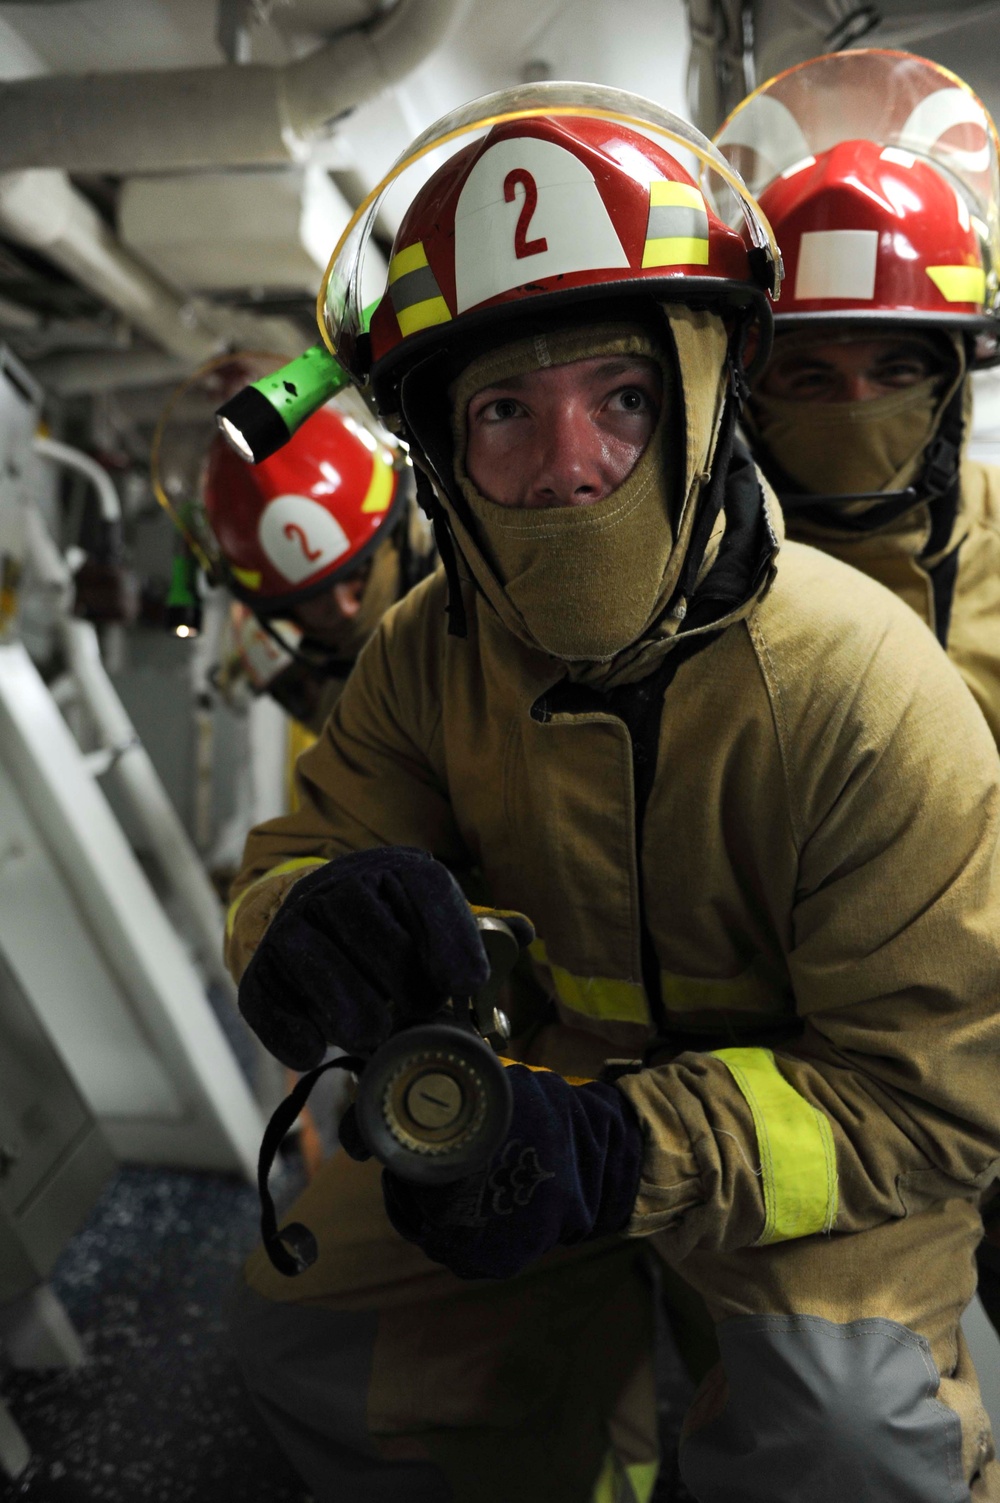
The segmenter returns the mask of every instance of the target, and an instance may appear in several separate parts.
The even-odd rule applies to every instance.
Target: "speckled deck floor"
[[[302,1503],[308,1496],[259,1421],[227,1354],[223,1306],[243,1258],[256,1240],[258,1209],[255,1192],[234,1177],[124,1167],[108,1187],[88,1221],[63,1252],[52,1281],[88,1351],[89,1362],[82,1370],[10,1372],[0,1379],[0,1391],[34,1451],[32,1462],[16,1483],[0,1479],[2,1503]]]

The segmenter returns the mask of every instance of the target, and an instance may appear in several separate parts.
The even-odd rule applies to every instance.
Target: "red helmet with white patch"
[[[322,591],[360,565],[376,545],[387,536],[404,498],[394,454],[361,425],[325,407],[315,414],[282,450],[254,467],[239,458],[219,434],[211,443],[203,483],[205,513],[227,566],[229,587],[259,615],[276,614]]]
[[[615,90],[577,84],[535,85],[482,99],[431,127],[356,216],[332,259],[321,297],[322,329],[330,347],[360,381],[370,376],[381,403],[401,373],[426,352],[454,346],[486,326],[509,328],[520,318],[613,298],[644,296],[720,309],[753,309],[758,322],[770,326],[765,292],[776,293],[780,271],[772,234],[740,179],[697,130],[649,101]],[[461,146],[414,196],[395,237],[386,288],[365,334],[359,294],[371,227],[386,194],[400,174],[435,148],[477,130],[478,138]],[[746,240],[713,211],[679,156],[714,170],[746,222]]]
[[[747,248],[740,235],[711,212],[694,180],[672,156],[636,131],[587,119],[537,117],[499,124],[482,140],[465,147],[432,177],[407,212],[394,243],[386,291],[371,321],[371,353],[375,381],[431,344],[460,337],[478,327],[577,299],[652,292],[662,301],[687,302],[696,297],[713,306],[748,302],[748,289],[754,285]]]
[[[818,322],[928,326],[968,333],[973,364],[990,364],[1000,358],[1000,229],[996,133],[986,108],[963,83],[938,65],[912,55],[871,49],[816,58],[770,80],[733,113],[715,138],[720,149],[750,180],[773,226],[784,257],[787,278],[775,317],[778,330]]]

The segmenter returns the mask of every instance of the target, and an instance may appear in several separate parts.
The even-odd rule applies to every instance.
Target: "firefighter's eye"
[[[629,413],[642,413],[649,410],[652,404],[648,392],[636,386],[630,386],[621,389],[612,396],[608,406]]]
[[[493,423],[501,423],[515,418],[521,410],[521,406],[513,397],[501,397],[486,402],[474,411],[474,420],[478,422]]]

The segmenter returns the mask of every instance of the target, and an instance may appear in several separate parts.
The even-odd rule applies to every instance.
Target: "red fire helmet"
[[[765,291],[776,292],[780,273],[771,231],[736,173],[694,128],[647,100],[594,85],[537,85],[480,100],[431,127],[363,208],[336,251],[320,296],[324,338],[360,380],[370,373],[379,399],[400,373],[426,351],[459,344],[467,334],[583,302],[637,296],[715,308],[753,308],[758,321],[770,326]],[[489,133],[462,145],[415,194],[394,240],[386,291],[373,314],[367,340],[357,308],[365,248],[382,197],[402,171],[431,150],[488,125]],[[673,151],[717,172],[748,224],[746,240],[707,205],[704,194]]]
[[[968,333],[973,364],[988,365],[1000,359],[998,193],[996,133],[985,107],[959,80],[938,65],[910,55],[872,49],[817,58],[772,79],[740,106],[720,130],[716,144],[748,175],[773,226],[785,262],[786,282],[775,318],[778,329],[820,322],[951,328]]]
[[[361,425],[325,407],[315,414],[279,452],[254,467],[244,462],[218,434],[209,449],[203,481],[204,510],[228,569],[230,588],[259,614],[275,614],[321,592],[358,567],[385,536],[403,501],[403,490],[394,454]]]

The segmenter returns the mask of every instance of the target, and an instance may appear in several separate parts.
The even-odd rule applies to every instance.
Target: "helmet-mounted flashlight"
[[[202,614],[197,585],[197,565],[189,550],[184,549],[176,554],[173,560],[170,583],[166,599],[166,628],[172,634],[181,639],[197,637],[201,628]]]
[[[215,414],[219,427],[232,447],[246,462],[256,464],[268,458],[287,443],[304,422],[351,381],[349,374],[322,344],[317,344],[283,367],[244,388],[222,405]]]

